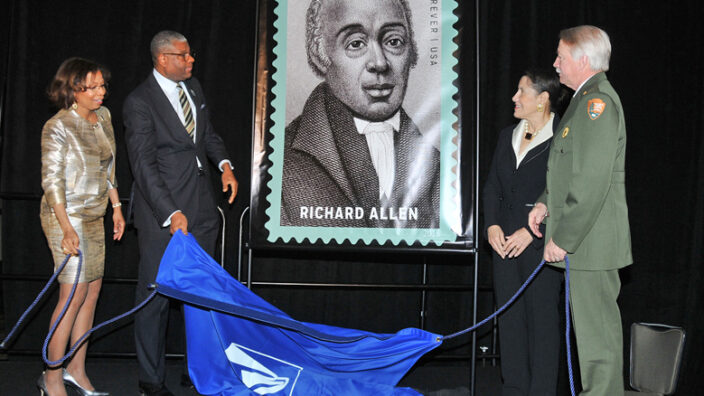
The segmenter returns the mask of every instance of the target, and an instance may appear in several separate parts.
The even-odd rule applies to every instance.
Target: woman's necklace
[[[524,125],[524,136],[525,140],[529,141],[533,139],[534,137],[538,135],[541,130],[545,125],[547,121],[540,126],[540,128],[536,128],[535,130],[531,132],[528,120],[526,118]]]
[[[530,129],[527,119],[524,125],[524,138],[529,141],[538,134],[540,130],[538,130],[531,132]]]

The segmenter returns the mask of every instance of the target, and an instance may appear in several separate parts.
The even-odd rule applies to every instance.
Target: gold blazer
[[[110,112],[106,107],[101,107],[96,111],[102,131],[70,109],[62,109],[46,122],[43,128],[41,137],[42,185],[44,192],[42,203],[50,208],[57,204],[65,203],[68,215],[89,220],[104,216],[108,198],[107,190],[118,187],[115,176],[115,155],[116,147]],[[113,157],[108,161],[106,176],[101,170],[100,150],[101,138],[104,145],[106,139]]]

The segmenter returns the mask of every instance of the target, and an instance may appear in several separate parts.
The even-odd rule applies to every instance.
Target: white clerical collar
[[[397,111],[392,117],[388,119],[383,121],[391,125],[394,129],[394,131],[399,131],[400,127],[400,111]],[[370,122],[370,121],[362,119],[355,117],[353,117],[358,133],[362,134],[366,127]]]
[[[382,201],[391,197],[395,175],[394,133],[400,129],[400,112],[398,111],[390,118],[381,122],[372,122],[353,117],[358,132],[364,136],[367,143],[371,159],[379,180],[379,197]],[[383,129],[374,131],[379,133],[364,133],[368,127],[373,130],[380,126],[385,126],[393,128],[393,130]]]

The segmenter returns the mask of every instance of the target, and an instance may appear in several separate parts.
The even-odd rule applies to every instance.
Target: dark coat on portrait
[[[379,198],[379,181],[373,165],[366,140],[356,129],[351,111],[333,95],[327,83],[320,83],[310,95],[300,116],[291,122],[286,129],[282,184],[281,225],[310,226],[362,227],[438,228],[439,218],[439,151],[426,139],[402,108],[400,130],[394,133],[395,175],[392,196],[383,203]],[[301,207],[362,207],[365,214],[362,219],[301,219],[300,213]],[[413,207],[418,209],[418,219],[414,221],[369,220],[371,208],[389,208]]]

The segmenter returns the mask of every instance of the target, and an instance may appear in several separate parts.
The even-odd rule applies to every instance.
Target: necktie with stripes
[[[184,119],[184,126],[189,136],[193,139],[193,135],[195,128],[195,124],[190,104],[183,89],[180,84],[177,87],[179,95],[179,101],[183,111]]]

